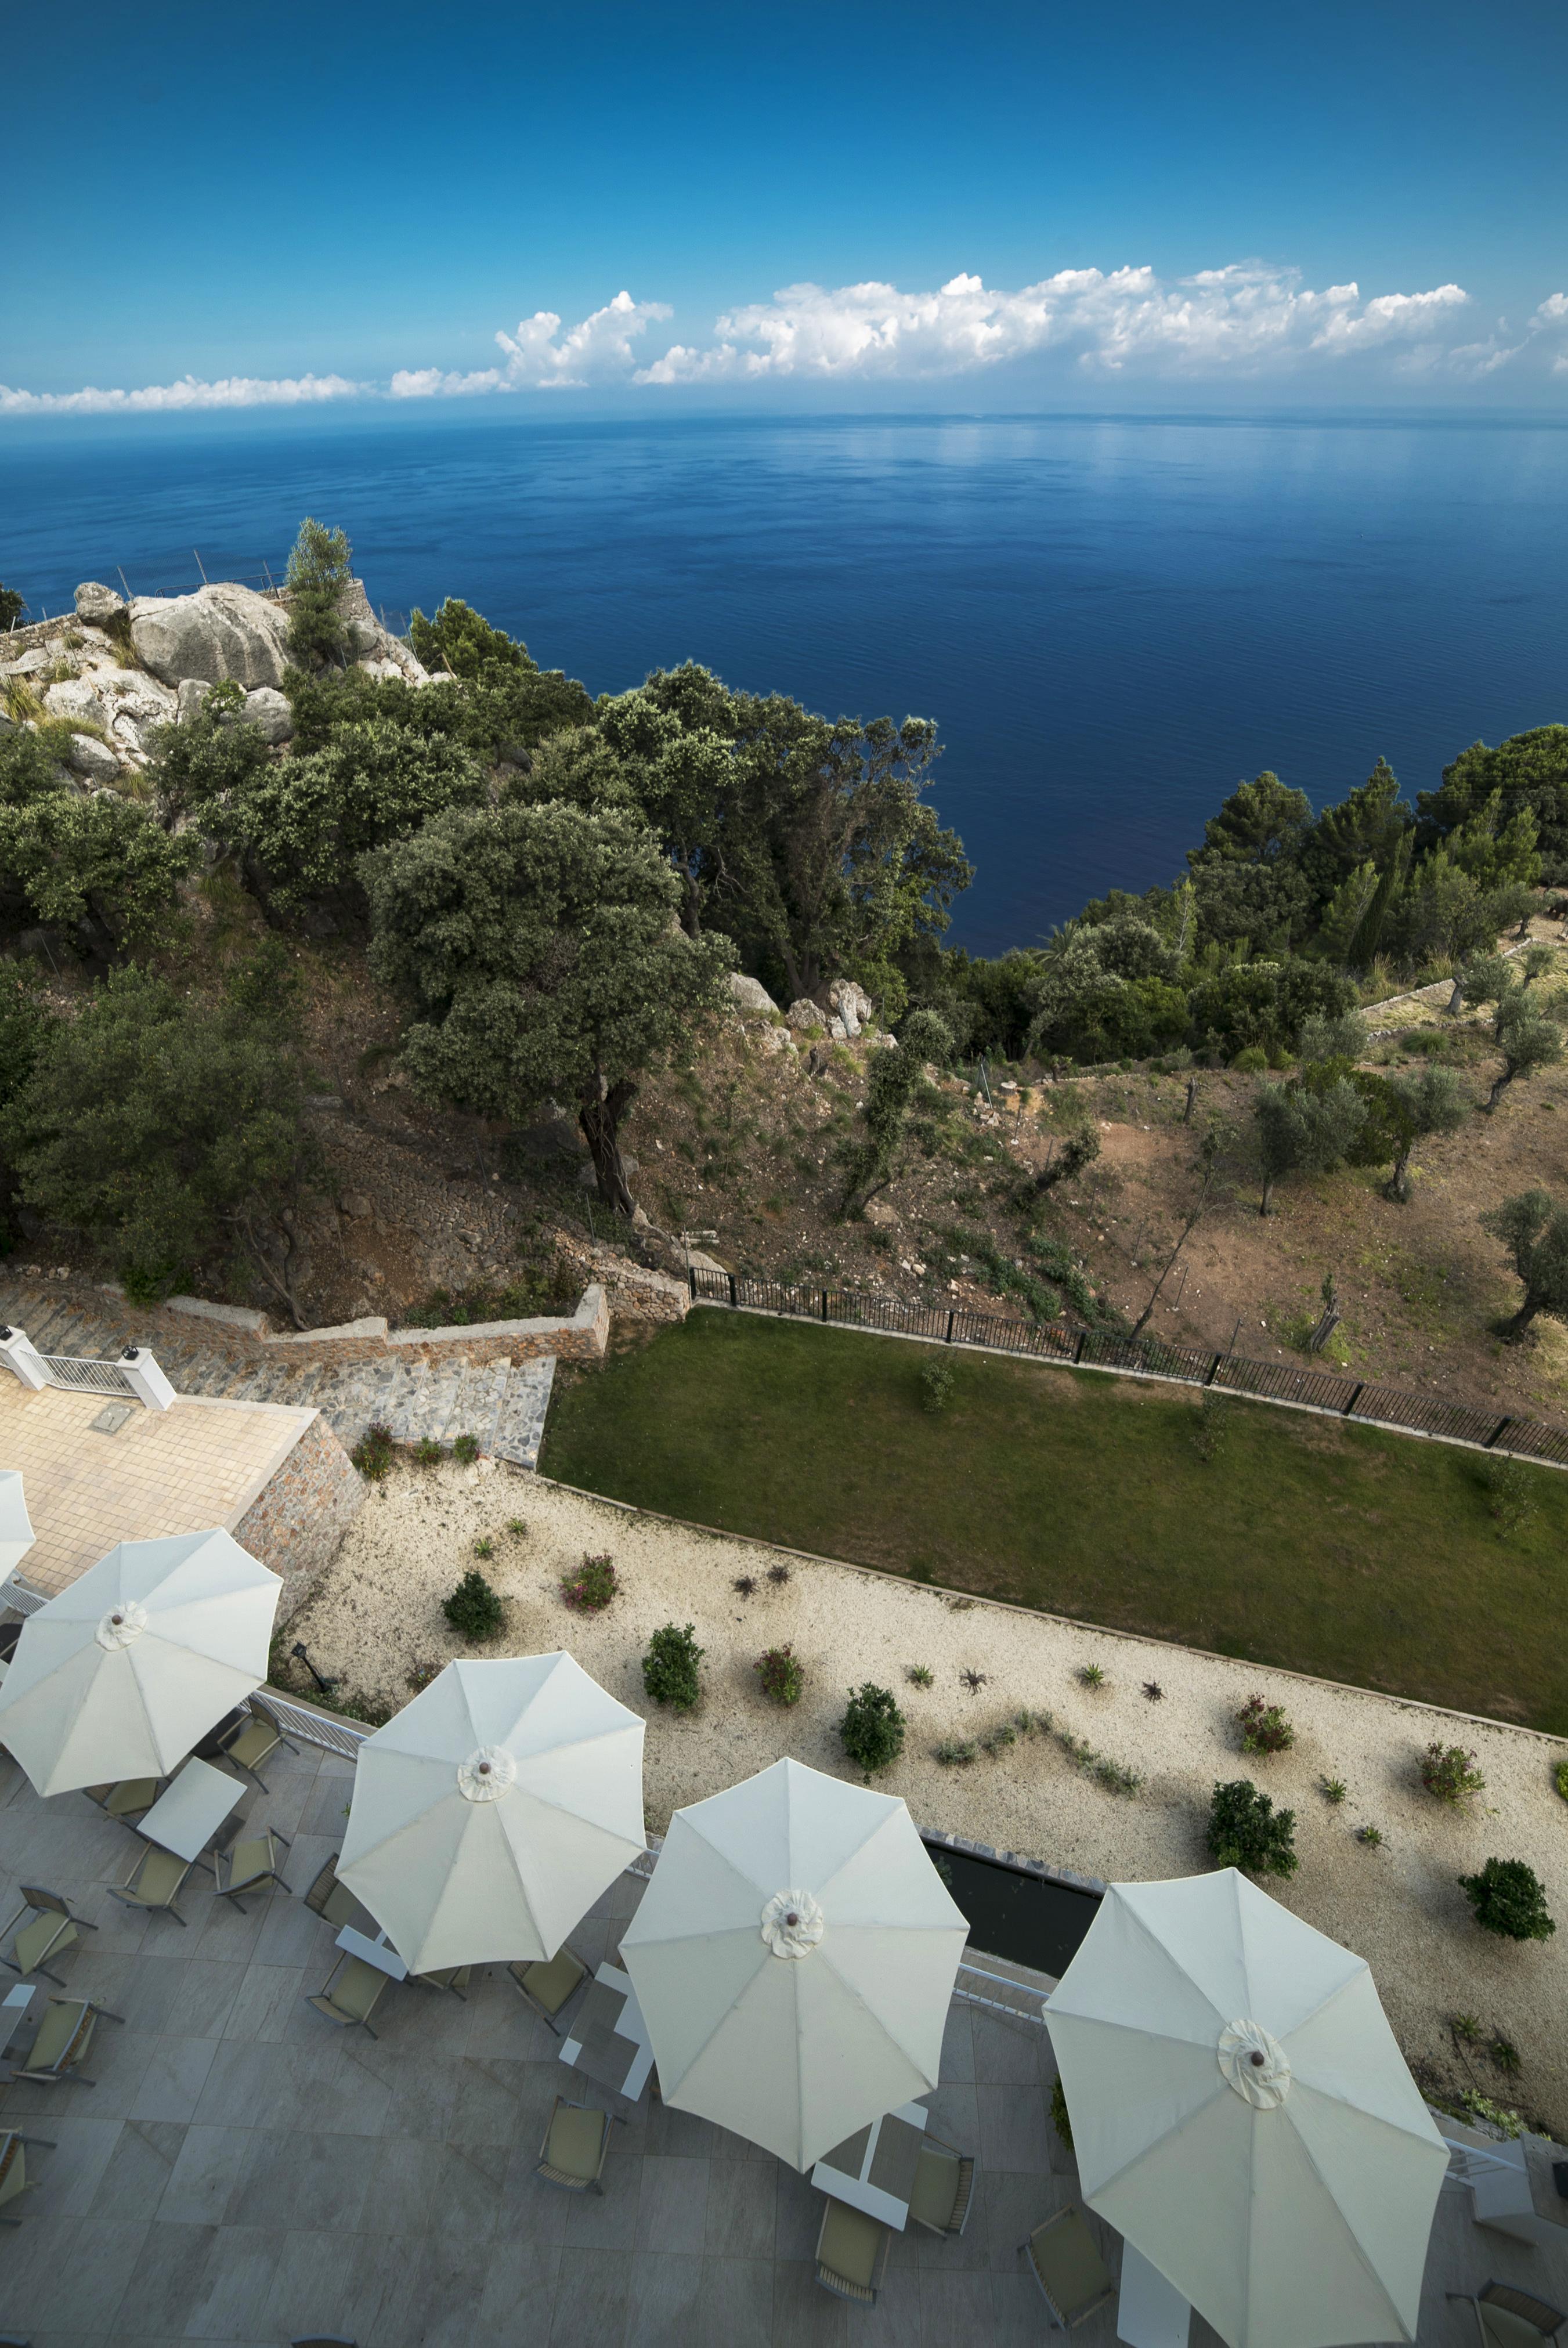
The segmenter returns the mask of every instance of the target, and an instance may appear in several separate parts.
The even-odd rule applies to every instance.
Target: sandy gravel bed
[[[322,1586],[293,1626],[318,1664],[369,1694],[405,1703],[410,1667],[470,1652],[449,1632],[439,1607],[488,1535],[496,1550],[482,1569],[509,1601],[507,1627],[489,1653],[569,1651],[621,1700],[649,1715],[645,1782],[648,1827],[662,1831],[673,1811],[790,1754],[820,1768],[851,1776],[834,1731],[850,1684],[869,1679],[897,1689],[909,1725],[904,1756],[879,1784],[904,1797],[917,1820],[1103,1879],[1158,1879],[1203,1869],[1202,1827],[1213,1782],[1247,1774],[1297,1814],[1298,1875],[1270,1889],[1297,1913],[1367,1957],[1405,2051],[1462,2082],[1446,2023],[1465,2011],[1519,2046],[1525,2069],[1511,2085],[1478,2059],[1474,2084],[1568,2134],[1568,1810],[1553,1782],[1568,1745],[1533,1734],[1047,1617],[665,1522],[487,1462],[425,1470],[400,1467],[372,1493]],[[1561,1929],[1551,1941],[1513,1946],[1478,1931],[1456,1879],[1492,1854],[1526,1859],[1542,1878]],[[939,1739],[974,1737],[1022,1706],[1041,1711],[1147,1780],[1132,1797],[1109,1793],[1078,1769],[1055,1737],[1033,1736],[970,1766],[943,1767],[932,1756]],[[704,1704],[686,1719],[662,1714],[645,1698],[638,1662],[654,1628],[690,1620],[706,1649]],[[1468,1810],[1453,1812],[1421,1789],[1416,1766],[1433,1737],[1474,1748],[1488,1786]],[[1254,1689],[1284,1704],[1298,1733],[1293,1750],[1262,1760],[1242,1756],[1233,1715]],[[560,1601],[559,1579],[589,1551],[613,1554],[623,1592],[599,1619],[577,1617]],[[791,1712],[761,1700],[751,1667],[763,1648],[789,1641],[805,1670],[806,1694]],[[1335,1809],[1316,1788],[1323,1775],[1346,1780],[1349,1797]],[[934,1673],[928,1692],[907,1682],[913,1663]],[[1092,1691],[1077,1675],[1093,1662],[1108,1684]],[[1356,1839],[1368,1823],[1387,1838],[1376,1850]],[[745,1574],[758,1583],[749,1599],[731,1587]],[[776,1587],[767,1573],[782,1560],[790,1578]]]

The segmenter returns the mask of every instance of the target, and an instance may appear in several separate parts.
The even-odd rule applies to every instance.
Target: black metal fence
[[[1494,1413],[1344,1375],[1168,1344],[1160,1339],[1123,1340],[1109,1335],[973,1311],[914,1306],[839,1289],[792,1286],[693,1267],[687,1274],[692,1300],[833,1325],[878,1330],[944,1344],[972,1345],[1125,1374],[1166,1379],[1323,1411],[1358,1422],[1404,1429],[1443,1440],[1568,1467],[1568,1431],[1518,1415]]]

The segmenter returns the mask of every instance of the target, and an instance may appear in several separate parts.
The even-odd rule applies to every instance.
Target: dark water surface
[[[1169,879],[1220,797],[1241,777],[1270,766],[1320,803],[1358,781],[1386,754],[1412,796],[1465,744],[1568,717],[1568,430],[1546,424],[1105,419],[707,419],[593,423],[486,416],[175,429],[0,434],[0,578],[52,612],[89,575],[148,593],[195,583],[194,548],[213,577],[279,566],[304,511],[347,528],[373,601],[397,613],[459,593],[599,692],[691,655],[740,686],[783,690],[823,710],[936,716],[946,744],[934,797],[980,869],[952,934],[982,952],[1035,940],[1094,891]]]

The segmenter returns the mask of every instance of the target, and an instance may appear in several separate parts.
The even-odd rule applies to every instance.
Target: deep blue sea
[[[946,746],[934,795],[978,867],[951,934],[978,952],[1037,939],[1094,892],[1170,879],[1224,792],[1266,766],[1320,803],[1361,780],[1384,754],[1412,798],[1462,746],[1568,716],[1568,427],[1490,421],[737,418],[600,423],[490,415],[175,428],[160,418],[94,435],[72,427],[0,434],[0,579],[53,612],[87,576],[155,593],[220,577],[279,570],[303,513],[346,527],[373,601],[393,614],[459,594],[598,692],[692,656],[746,688],[782,691],[827,712],[935,716]]]

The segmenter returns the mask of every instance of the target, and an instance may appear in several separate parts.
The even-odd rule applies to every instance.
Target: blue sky
[[[325,9],[291,0],[241,15],[162,0],[135,12],[88,3],[69,21],[76,71],[30,85],[7,113],[0,412],[46,414],[90,386],[150,407],[491,398],[661,411],[720,404],[1009,407],[1470,402],[1548,408],[1568,404],[1568,144],[1561,135],[1568,16],[1555,0],[1171,9],[1166,5],[801,5],[770,10],[606,5]]]

